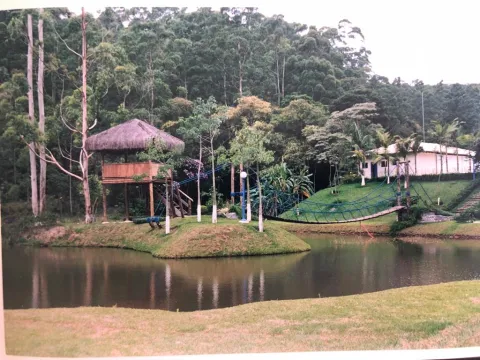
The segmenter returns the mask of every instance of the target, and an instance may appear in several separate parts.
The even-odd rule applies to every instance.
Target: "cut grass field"
[[[159,310],[143,310],[119,308],[74,308],[14,310],[5,310],[6,349],[9,355],[70,357],[91,356],[123,356],[192,354],[344,350],[403,349],[418,349],[478,346],[480,342],[480,281],[466,281],[418,287],[403,288],[374,293],[334,298],[260,302],[229,308],[187,313],[178,313]]]
[[[282,214],[282,218],[311,222],[316,222],[346,220],[362,217],[385,210],[395,204],[395,198],[396,184],[394,178],[390,184],[375,182],[367,182],[366,186],[362,187],[359,183],[340,185],[338,194],[332,194],[332,188],[323,189],[314,194],[306,202],[299,204],[299,215],[296,215],[294,211],[289,211]],[[458,180],[456,181],[426,182],[413,182],[412,196],[417,196],[417,191],[424,200],[428,200],[425,191],[434,202],[439,197],[444,204],[447,204],[457,197],[460,192],[471,182],[467,180]]]
[[[254,222],[247,224],[240,224],[236,221],[224,219],[219,219],[217,224],[211,224],[210,217],[204,217],[203,222],[199,224],[193,216],[185,219],[176,218],[172,222],[171,234],[165,235],[164,229],[152,229],[147,224],[135,225],[131,223],[86,224],[73,224],[44,228],[34,228],[23,235],[23,245],[55,246],[98,247],[111,247],[131,249],[139,251],[149,252],[156,257],[167,258],[184,258],[259,255],[269,255],[301,252],[310,250],[310,246],[295,235],[278,226],[265,227],[265,232],[261,233],[257,230],[258,224]]]

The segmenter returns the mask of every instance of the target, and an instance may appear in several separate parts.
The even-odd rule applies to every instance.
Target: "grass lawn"
[[[480,223],[459,223],[455,221],[448,221],[446,222],[436,223],[418,224],[412,227],[404,229],[399,233],[399,237],[432,237],[455,238],[480,238]]]
[[[333,298],[259,302],[230,308],[184,313],[178,313],[159,310],[146,310],[92,307],[47,309],[5,310],[6,349],[9,355],[73,357],[86,356],[122,356],[227,353],[341,350],[408,349],[479,346],[480,342],[480,281],[466,281],[427,286],[403,288],[374,293]]]
[[[152,229],[146,224],[137,225],[130,223],[112,223],[106,224],[96,223],[88,225],[84,224],[67,224],[59,226],[40,228],[31,228],[17,243],[28,245],[55,246],[77,246],[110,247],[125,248],[152,253],[155,257],[170,258],[213,257],[226,256],[283,254],[306,251],[310,250],[310,246],[295,235],[278,226],[266,226],[264,233],[258,233],[258,223],[239,224],[237,220],[219,219],[217,224],[211,224],[211,218],[204,216],[202,224],[196,223],[196,217],[178,218],[172,220],[171,234],[165,236],[164,229]]]
[[[391,184],[375,182],[367,182],[366,186],[362,187],[359,183],[340,185],[338,194],[332,194],[332,188],[323,189],[314,194],[306,201],[299,204],[299,215],[297,215],[293,209],[284,213],[281,217],[300,221],[315,222],[346,220],[361,217],[382,211],[395,205],[395,200],[396,184],[393,178]],[[420,183],[433,201],[440,197],[444,204],[448,204],[471,182],[467,180],[458,180],[456,181],[424,182]],[[418,183],[412,182],[413,186],[421,196],[427,200],[425,193]],[[412,189],[412,196],[417,196],[416,192]]]
[[[421,182],[421,184],[432,200],[436,203],[439,196],[444,205],[448,204],[457,197],[460,192],[472,182],[469,180],[454,180],[456,181],[426,182]],[[422,195],[423,191],[419,185],[417,185],[416,188],[418,192]],[[412,183],[415,188],[415,182],[412,182]],[[412,194],[414,193],[412,190]]]

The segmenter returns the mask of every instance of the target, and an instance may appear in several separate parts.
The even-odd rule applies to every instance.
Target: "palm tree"
[[[397,161],[399,157],[400,159],[401,157],[405,161],[408,155],[411,151],[411,146],[414,141],[414,137],[413,136],[417,134],[414,134],[406,138],[403,138],[397,135],[394,137],[395,141],[396,149],[396,153]],[[408,184],[407,182],[407,178],[405,178],[405,187],[406,189]],[[406,167],[409,164],[405,164]]]
[[[362,181],[361,182],[361,186],[365,186],[365,176],[363,168],[363,164],[365,163],[366,159],[366,152],[373,147],[373,141],[372,137],[368,134],[364,135],[363,129],[359,126],[354,121],[355,128],[353,132],[352,141],[354,146],[354,150],[352,151],[353,155],[352,156],[357,159],[358,163],[358,172],[361,177]]]
[[[448,172],[448,145],[451,144],[453,135],[460,129],[460,123],[456,117],[451,123],[443,124],[438,121],[432,121],[433,126],[429,133],[432,138],[439,143],[440,147],[440,154],[441,164],[440,175],[443,174],[443,159],[442,146],[445,146],[446,166],[447,174]]]
[[[373,162],[375,164],[382,160],[385,160],[387,164],[387,182],[389,185],[390,181],[390,166],[389,168],[390,161],[393,157],[388,151],[388,147],[392,141],[392,138],[389,132],[387,132],[384,130],[377,130],[376,134],[378,143],[379,143],[380,147],[384,150],[382,153],[378,154],[377,155]]]
[[[361,177],[361,186],[365,186],[365,176],[363,168],[363,164],[364,164],[366,160],[366,156],[364,150],[361,149],[358,145],[354,145],[355,149],[351,152],[353,153],[352,157],[356,158],[358,162],[357,164],[358,166],[358,172]]]
[[[413,141],[412,142],[410,146],[411,151],[414,155],[415,169],[415,175],[417,172],[417,154],[423,151],[423,147],[421,146],[422,138],[417,134],[412,134]]]

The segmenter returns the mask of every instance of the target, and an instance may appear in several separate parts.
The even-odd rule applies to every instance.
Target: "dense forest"
[[[391,79],[373,74],[361,30],[344,18],[333,28],[286,22],[282,15],[266,17],[253,8],[223,8],[217,11],[204,7],[192,12],[177,8],[107,8],[97,16],[87,13],[85,19],[62,8],[40,10],[0,11],[0,182],[2,198],[6,202],[29,201],[32,197],[31,169],[34,164],[40,190],[34,189],[33,196],[40,197],[40,212],[46,211],[82,214],[84,210],[83,178],[87,176],[92,198],[99,198],[99,161],[88,161],[89,154],[83,155],[82,136],[94,134],[131,119],[141,119],[184,140],[186,144],[184,155],[198,160],[200,149],[192,125],[216,114],[209,152],[204,152],[204,168],[211,168],[210,155],[218,164],[227,158],[248,162],[240,153],[248,144],[263,169],[281,171],[280,167],[300,176],[315,172],[322,185],[328,185],[333,164],[343,172],[357,173],[358,162],[367,150],[394,141],[394,135],[405,138],[414,134],[423,135],[422,119],[425,123],[425,140],[475,149],[480,128],[480,86],[473,84],[426,85],[419,79],[408,85],[399,78]],[[83,83],[82,75],[86,76],[86,113],[82,116]],[[113,191],[108,195],[112,204],[121,203],[123,197]],[[41,154],[59,163],[45,166],[37,157]],[[250,140],[255,138],[265,152],[259,155]],[[185,177],[189,171],[178,167],[177,178]],[[57,165],[77,176],[71,177]],[[230,190],[225,185],[224,199]]]

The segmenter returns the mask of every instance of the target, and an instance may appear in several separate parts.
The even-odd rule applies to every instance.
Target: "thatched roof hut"
[[[184,151],[184,142],[181,140],[151,125],[144,121],[137,119],[133,119],[89,137],[86,143],[86,151],[113,152],[133,152],[145,150],[150,142],[158,139],[164,143],[169,150],[175,149],[180,151]]]

